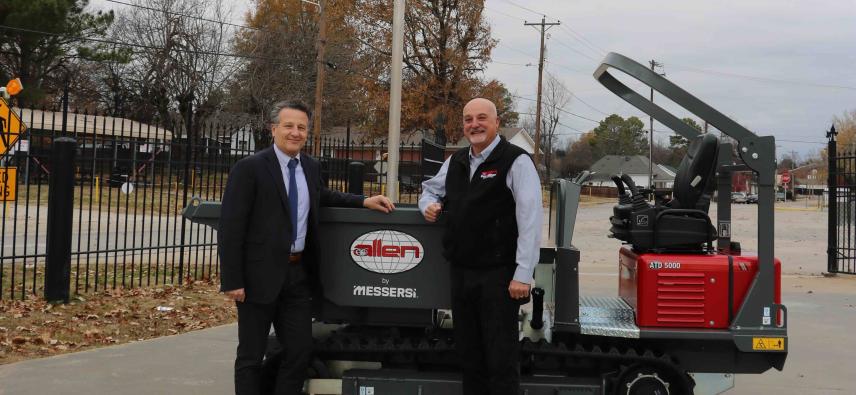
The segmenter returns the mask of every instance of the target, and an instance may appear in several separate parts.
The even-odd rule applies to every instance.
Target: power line
[[[579,33],[569,27],[565,25],[561,25],[559,29],[564,30],[568,33],[571,34],[574,39],[582,43],[594,51],[600,56],[604,56],[608,52],[599,47]]]
[[[776,138],[776,142],[787,142],[796,143],[813,144],[826,145],[829,143],[824,142],[804,140],[800,140],[784,139]],[[677,133],[673,131],[669,130],[665,130],[655,129],[653,132],[663,134],[673,134],[677,135]]]
[[[563,29],[570,34],[575,40],[579,41],[596,52],[599,55],[603,55],[608,52],[599,47],[579,33],[569,27],[562,25],[559,29]],[[515,7],[549,19],[553,19],[559,22],[559,19],[550,17],[546,14],[524,6],[510,0],[502,0],[505,2]],[[507,14],[502,15],[517,19],[521,19],[521,18],[512,16]],[[500,13],[499,11],[491,10]]]
[[[128,3],[116,0],[106,0],[106,1],[127,6],[144,9],[157,12],[162,12],[173,15],[214,23],[227,25],[240,28],[263,32],[276,34],[277,32],[272,30],[259,28],[250,26],[198,17],[160,9],[136,4]],[[383,55],[389,55],[389,53],[377,48],[376,48],[355,34],[354,36],[350,36],[367,48]],[[317,5],[319,4],[304,0],[300,0],[312,4]]]
[[[61,34],[29,29],[0,25],[1,29],[59,37],[65,37],[83,41],[88,41],[125,47],[155,50],[165,50],[168,48],[142,44],[131,43],[119,41],[86,37],[70,37]],[[209,51],[190,50],[179,48],[169,48],[169,50],[177,52],[222,56],[249,59],[284,62],[287,58],[278,58],[266,57]],[[343,71],[384,84],[388,84],[388,81],[356,72],[352,69],[343,69]],[[326,65],[336,70],[340,69],[337,65],[330,62],[325,62]],[[426,95],[439,100],[444,100],[443,97],[431,94]],[[529,100],[535,100],[521,97],[518,98]]]
[[[144,9],[152,11],[161,12],[173,15],[209,22],[237,27],[254,30],[262,31],[263,29],[222,21],[214,20],[175,12],[146,6],[138,4],[128,3],[115,0],[105,0],[108,2],[119,4],[132,7]]]
[[[491,63],[494,63],[503,65],[518,66],[529,67],[534,66],[530,63],[525,64],[517,63],[513,63],[491,60]]]
[[[74,37],[61,34],[30,29],[21,28],[4,25],[0,25],[0,29],[16,31],[57,37],[61,37],[76,40],[94,42],[122,47],[156,50],[166,50],[184,53],[201,55],[220,56],[256,60],[272,61],[282,63],[287,62],[287,58],[283,58],[251,55],[245,55],[227,52],[210,51],[200,50],[193,50],[176,47],[169,48],[144,44],[132,43],[114,40],[96,38],[79,36]],[[335,64],[331,62],[321,62],[329,67],[336,68]]]
[[[486,7],[484,7],[484,9],[501,15],[510,18],[518,20],[522,20],[525,21],[525,19],[515,16],[490,8]]]
[[[513,6],[523,10],[528,11],[537,15],[547,18],[547,14],[539,12],[521,5],[509,0],[502,0],[505,2]],[[554,18],[549,18],[552,19],[556,19]]]
[[[586,71],[578,69],[565,65],[548,60],[545,60],[546,63],[566,69],[572,71],[579,73],[586,74],[591,74],[587,71]]]
[[[599,113],[606,116],[607,116],[611,115],[607,113],[602,111],[588,103],[581,98],[577,95],[572,92],[571,91],[571,95],[586,106]]]
[[[672,64],[670,63],[670,67],[690,72],[699,73],[752,80],[762,82],[809,86],[823,88],[837,89],[852,90],[856,91],[856,87],[840,85],[816,83],[812,82],[795,80],[788,80],[765,77],[739,74],[702,69]]]
[[[598,60],[574,48],[560,40],[555,40],[555,42],[563,46],[580,55],[595,62],[598,62]]]
[[[777,139],[775,140],[783,142],[802,143],[813,144],[826,145],[829,143],[825,142],[809,141],[795,140],[781,139]]]
[[[4,25],[0,25],[0,29],[30,33],[58,37],[63,37],[83,41],[88,41],[125,47],[155,50],[168,50],[164,47],[124,42],[115,40],[101,39],[89,37],[70,37],[66,35],[30,29],[20,28]],[[179,48],[168,48],[172,51],[187,53],[213,55],[249,59],[285,62],[286,58],[276,58],[246,55],[209,51],[190,50]],[[324,62],[334,70],[344,72],[383,84],[389,84],[389,81],[372,76],[357,72],[352,69],[343,69],[330,62]],[[447,98],[429,93],[425,95],[442,101]],[[534,100],[521,97],[521,99]]]
[[[579,118],[592,122],[599,124],[601,121],[596,120],[571,112],[560,107],[555,107],[555,109],[559,111],[573,116]],[[520,96],[512,94],[509,95],[511,96],[518,99],[530,101],[536,101],[536,99],[527,98]]]
[[[557,122],[557,124],[564,127],[576,131],[567,134],[574,134],[583,135],[589,133],[578,129],[560,122]]]
[[[506,48],[519,53],[527,56],[528,57],[535,57],[535,55],[530,54],[523,51],[507,45],[500,41],[496,43],[498,44],[498,45]]]
[[[575,132],[557,133],[553,133],[556,135],[567,135],[571,134],[582,135],[592,132],[590,131],[586,132],[572,126],[565,124],[561,122],[557,122],[557,124],[566,128],[573,130]],[[776,138],[776,142],[783,142],[800,143],[811,144],[826,145],[826,142],[810,141],[804,140],[800,140],[782,139]],[[676,135],[678,134],[670,130],[664,130],[654,129],[655,133],[666,134],[672,135],[672,134]],[[521,112],[517,114],[524,115],[533,115],[535,114]]]
[[[835,89],[856,90],[856,87],[830,84],[822,84],[803,81],[778,79],[701,69],[671,64],[670,66],[692,72],[753,80],[763,82],[801,85]],[[258,31],[272,32],[268,30],[230,22],[215,20],[136,4],[115,0],[105,0],[108,2],[158,12],[219,24]],[[571,28],[565,25],[560,25],[559,28],[569,34],[574,39],[601,55],[607,52]],[[555,19],[542,13],[518,4],[509,0],[502,0],[513,6],[551,19]],[[593,61],[599,61],[583,53],[560,40],[555,40],[561,45]],[[491,11],[515,19],[526,20],[503,12],[485,7]],[[385,52],[369,45],[364,41],[357,38],[363,45],[376,52],[386,54]],[[499,43],[502,46],[528,56],[532,55],[512,47]],[[548,63],[574,71],[583,72],[567,66],[548,61]],[[247,57],[242,55],[222,53],[209,53],[213,55]],[[77,39],[84,39],[89,41],[102,42],[95,39],[78,37]],[[48,33],[24,29],[20,30],[35,33]],[[129,46],[137,46],[137,44],[123,43]],[[194,51],[201,54],[205,53],[201,51]],[[7,26],[0,27],[11,28]]]

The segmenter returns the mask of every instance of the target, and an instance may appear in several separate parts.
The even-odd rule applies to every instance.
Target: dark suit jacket
[[[245,288],[246,301],[260,303],[271,303],[282,289],[289,255],[292,226],[288,211],[288,201],[282,172],[273,148],[269,147],[261,151],[238,161],[231,170],[222,200],[218,234],[218,247],[220,259],[221,291]],[[343,193],[327,189],[321,182],[319,161],[302,153],[300,157],[309,192],[310,206],[308,220],[306,243],[302,263],[310,277],[314,292],[321,292],[315,251],[319,251],[318,216],[319,206],[362,207],[364,196]]]

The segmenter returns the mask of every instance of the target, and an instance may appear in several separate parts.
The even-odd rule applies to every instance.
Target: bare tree
[[[566,112],[565,108],[569,103],[572,97],[572,94],[565,84],[554,75],[548,72],[545,79],[542,99],[541,136],[540,146],[543,152],[543,163],[539,165],[544,167],[544,176],[545,180],[549,180],[551,176],[551,170],[554,150],[559,143],[556,132],[561,122],[563,116]],[[534,116],[535,108],[532,106],[528,122],[532,127],[527,130],[531,133],[534,139]]]
[[[191,117],[198,131],[202,122],[218,110],[222,104],[227,77],[232,74],[238,65],[237,59],[229,54],[231,33],[229,25],[225,24],[228,14],[221,0],[133,0],[134,7],[124,9],[119,13],[112,33],[118,41],[129,43],[134,52],[129,62],[121,68],[130,89],[139,93],[135,117],[145,120],[156,117],[169,126],[175,127],[175,121],[171,115],[177,112],[183,121]],[[118,69],[111,69],[111,74],[116,73]]]

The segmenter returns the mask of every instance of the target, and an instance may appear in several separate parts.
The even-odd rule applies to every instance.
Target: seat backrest
[[[711,134],[703,134],[691,141],[686,154],[682,160],[675,177],[673,189],[673,199],[669,204],[670,208],[683,209],[694,209],[708,211],[712,191],[715,184],[714,176],[716,169],[719,144],[718,138]]]

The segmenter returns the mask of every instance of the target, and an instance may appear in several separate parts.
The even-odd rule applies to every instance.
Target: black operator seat
[[[708,212],[712,192],[715,186],[714,177],[716,169],[719,141],[713,134],[702,134],[689,145],[687,153],[683,158],[676,174],[673,186],[673,199],[667,204],[670,208],[681,209],[694,209]]]
[[[705,252],[704,244],[713,241],[716,236],[716,231],[711,222],[708,213],[711,197],[715,184],[715,176],[719,145],[718,139],[709,133],[699,136],[692,141],[679,167],[673,186],[673,199],[666,204],[650,205],[627,176],[612,178],[619,188],[620,202],[613,209],[614,214],[610,220],[612,237],[630,243],[637,251],[668,250],[687,252]],[[627,193],[620,185],[627,184]]]

